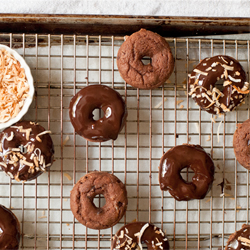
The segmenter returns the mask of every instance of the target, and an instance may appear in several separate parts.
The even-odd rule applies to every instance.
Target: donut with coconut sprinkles
[[[218,55],[210,58],[205,58],[197,65],[189,76],[189,94],[201,108],[209,113],[214,114],[225,113],[233,110],[239,105],[243,103],[245,97],[249,92],[249,84],[246,80],[246,74],[244,70],[238,61],[233,58],[229,56],[222,55]]]
[[[17,181],[28,181],[36,178],[51,167],[54,157],[54,149],[53,142],[50,136],[51,131],[46,130],[40,125],[36,123],[28,121],[22,121],[15,124],[1,132],[0,137],[0,168],[8,175],[13,179]]]
[[[113,249],[117,250],[134,249],[143,249],[143,244],[147,244],[147,249],[164,250],[169,250],[169,245],[168,240],[163,231],[159,228],[152,224],[144,222],[135,222],[126,225],[119,229],[119,230],[115,235],[112,240],[112,243]]]

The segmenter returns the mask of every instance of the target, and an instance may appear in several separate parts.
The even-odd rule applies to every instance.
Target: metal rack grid
[[[220,117],[215,117],[203,111],[189,98],[186,90],[188,73],[204,57],[219,54],[231,55],[239,60],[249,76],[249,63],[250,51],[249,41],[205,39],[167,39],[171,47],[175,60],[175,71],[163,88],[152,90],[138,90],[126,85],[120,76],[116,64],[116,54],[123,41],[123,37],[20,34],[0,34],[1,43],[14,48],[22,55],[30,66],[35,80],[36,97],[25,119],[36,121],[51,131],[55,147],[56,161],[49,172],[30,182],[16,183],[0,172],[0,203],[12,209],[20,221],[22,234],[20,249],[110,249],[110,238],[121,226],[134,220],[148,221],[162,228],[166,233],[170,242],[171,249],[222,249],[229,235],[249,220],[249,172],[237,163],[234,156],[232,145],[233,134],[237,124],[249,118],[249,100],[235,111]],[[126,184],[129,202],[127,212],[123,219],[113,228],[99,231],[88,229],[76,221],[71,213],[69,201],[70,191],[79,178],[88,172],[94,170],[100,170],[114,173]],[[74,133],[68,114],[68,107],[70,100],[75,93],[88,84],[103,84],[113,87],[124,97],[128,108],[127,123],[116,141],[101,143],[88,142]],[[212,189],[204,200],[184,202],[175,201],[167,192],[161,192],[158,183],[158,165],[162,154],[172,147],[184,143],[200,144],[212,156],[216,166],[215,180]],[[190,178],[190,173],[183,173],[184,178]],[[101,196],[98,201],[103,204],[104,200]],[[150,59],[145,58],[145,64]]]

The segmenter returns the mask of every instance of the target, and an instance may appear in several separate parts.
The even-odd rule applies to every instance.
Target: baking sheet
[[[137,90],[125,84],[116,67],[116,53],[125,38],[117,36],[90,36],[15,34],[1,34],[0,38],[24,56],[33,73],[37,95],[25,119],[36,121],[51,131],[55,147],[55,162],[49,172],[44,174],[34,181],[23,183],[12,182],[4,173],[0,173],[0,203],[12,209],[21,222],[22,238],[20,249],[110,249],[110,238],[121,226],[134,220],[151,222],[163,229],[168,237],[171,249],[217,249],[223,247],[229,235],[249,220],[249,172],[237,163],[234,156],[232,145],[233,134],[237,124],[249,118],[249,100],[235,111],[218,118],[200,110],[186,92],[188,74],[201,58],[218,54],[225,54],[238,58],[249,76],[249,41],[212,39],[195,39],[167,38],[175,59],[175,71],[164,86],[155,90]],[[112,172],[126,184],[128,195],[128,209],[125,217],[113,228],[99,231],[88,229],[74,219],[70,209],[70,189],[86,172],[97,170]],[[71,97],[87,84],[104,84],[114,88],[124,97],[128,108],[127,123],[116,141],[97,143],[87,142],[75,133],[69,119],[68,108]],[[161,155],[173,146],[187,143],[200,144],[213,158],[216,168],[215,179],[212,189],[203,201],[176,202],[167,192],[161,192],[158,183],[158,166]],[[223,193],[220,184],[224,179],[225,185]],[[100,198],[101,205],[104,200]]]

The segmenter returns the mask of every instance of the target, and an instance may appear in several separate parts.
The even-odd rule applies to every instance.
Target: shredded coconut
[[[0,111],[0,122],[5,122],[16,116],[20,111],[24,104],[24,100],[28,97],[29,86],[26,78],[25,71],[21,66],[19,62],[6,50],[2,49],[0,52]]]

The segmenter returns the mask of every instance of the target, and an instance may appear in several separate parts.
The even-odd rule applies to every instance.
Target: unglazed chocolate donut
[[[10,250],[19,249],[20,233],[20,225],[18,220],[14,214],[8,209],[2,205],[0,205],[0,249],[3,250]]]
[[[237,128],[234,134],[233,139],[233,146],[235,155],[237,160],[241,165],[247,169],[250,169],[250,153],[249,149],[250,133],[250,119],[247,120],[241,124],[237,124]]]
[[[72,212],[77,220],[84,225],[89,228],[96,229],[105,229],[113,226],[118,223],[123,216],[126,210],[128,201],[126,189],[124,185],[115,175],[104,172],[100,172],[96,171],[85,175],[76,183],[71,192],[70,199],[70,204]],[[93,202],[94,197],[101,194],[105,197],[106,202],[104,206],[98,209]]]
[[[127,115],[127,111],[125,103],[120,94],[116,91],[107,86],[101,85],[89,85],[78,92],[72,99],[70,103],[69,110],[69,114],[71,122],[77,133],[82,136],[87,140],[95,142],[103,142],[112,139],[114,140],[117,139],[119,133],[124,126]],[[96,109],[102,109],[104,113],[104,116],[98,120],[94,120],[92,112]]]
[[[144,89],[151,89],[156,88],[164,84],[165,81],[169,78],[173,71],[174,67],[174,60],[169,46],[165,39],[156,33],[143,29],[132,34],[131,36],[127,37],[126,41],[122,44],[118,52],[117,57],[117,64],[120,74],[125,81],[129,84],[137,88]],[[142,61],[142,58],[147,56],[150,57],[152,62],[150,64],[144,65]]]
[[[212,114],[216,114],[228,112],[234,109],[243,102],[245,95],[249,93],[249,84],[246,80],[246,75],[244,70],[238,61],[231,57],[223,55],[220,55],[209,58],[206,58],[199,63],[192,72],[189,76],[189,94],[196,102],[202,109]],[[218,87],[220,83],[221,87]]]
[[[182,145],[176,146],[166,152],[162,157],[160,161],[159,179],[160,185],[161,190],[168,190],[171,195],[178,201],[187,201],[193,199],[203,199],[211,188],[214,178],[214,164],[211,158],[204,150],[200,145],[190,145],[186,144]],[[180,174],[182,169],[189,168],[193,170],[194,174],[192,182],[188,182],[183,179]]]
[[[250,249],[250,238],[249,240],[250,234],[250,226],[245,224],[243,224],[241,229],[237,231],[231,235],[230,236],[226,245],[225,250],[241,250]]]
[[[47,131],[40,125],[36,123],[28,121],[21,121],[4,130],[0,135],[0,166],[2,170],[6,172],[11,178],[17,181],[28,181],[36,178],[51,167],[54,157],[54,149],[53,142],[50,136],[51,131]]]
[[[147,249],[154,250],[152,249],[159,250],[169,250],[169,245],[167,237],[165,235],[161,229],[157,227],[152,224],[143,222],[135,222],[126,225],[119,229],[119,231],[114,235],[112,245],[114,250],[139,249],[143,249],[141,244],[145,243],[147,245]]]

